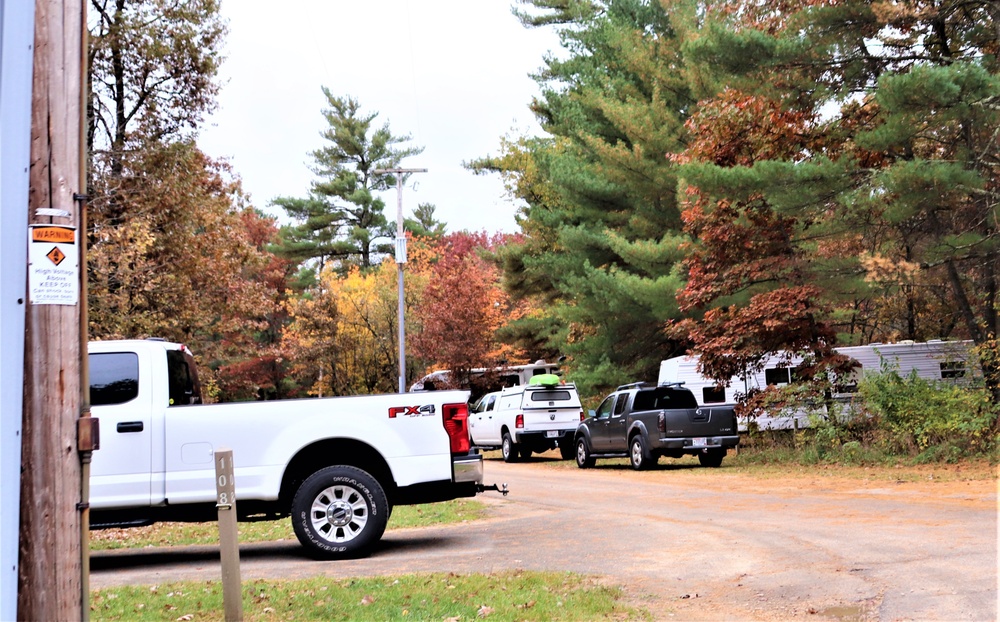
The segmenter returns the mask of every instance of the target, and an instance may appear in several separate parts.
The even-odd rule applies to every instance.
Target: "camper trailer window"
[[[505,388],[510,387],[517,386],[520,384],[520,380],[519,376],[515,374],[516,375],[507,375],[501,376],[500,381],[501,386]]]
[[[786,367],[779,367],[765,369],[765,381],[767,385],[775,385],[790,384],[790,370]]]
[[[949,361],[940,363],[941,379],[962,378],[966,376],[967,369],[965,361]]]
[[[724,388],[713,386],[703,387],[703,403],[707,404],[718,403],[724,403],[726,399],[725,390]]]

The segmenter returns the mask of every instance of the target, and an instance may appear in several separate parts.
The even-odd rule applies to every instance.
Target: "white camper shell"
[[[904,376],[915,370],[918,377],[929,380],[964,383],[978,372],[970,366],[972,341],[953,341],[933,340],[926,342],[903,341],[889,344],[875,343],[867,345],[835,348],[837,352],[851,357],[859,364],[850,375],[837,383],[839,390],[833,397],[848,401],[864,374],[893,370]],[[725,387],[717,387],[714,381],[701,375],[698,369],[698,355],[681,356],[661,361],[658,383],[681,383],[693,392],[699,405],[735,404],[752,389],[763,389],[770,385],[779,386],[790,384],[795,378],[795,369],[803,360],[801,356],[778,355],[769,356],[762,371],[731,378]],[[785,416],[757,418],[758,429],[787,429],[809,426],[808,412],[796,411]],[[747,421],[740,420],[740,431],[746,431]]]

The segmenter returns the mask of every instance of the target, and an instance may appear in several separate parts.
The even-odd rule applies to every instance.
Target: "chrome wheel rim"
[[[368,506],[361,494],[351,486],[335,485],[324,489],[315,497],[310,510],[310,521],[315,532],[326,541],[334,543],[344,543],[353,540],[363,532],[369,518]]]
[[[632,443],[631,459],[633,464],[637,466],[642,464],[643,457],[641,443],[637,441]]]
[[[587,451],[585,446],[582,441],[577,444],[577,450],[576,455],[578,464],[584,464],[587,459]]]

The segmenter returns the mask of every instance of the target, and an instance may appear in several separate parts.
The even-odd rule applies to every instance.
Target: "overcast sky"
[[[228,157],[256,206],[264,209],[275,196],[306,196],[312,180],[310,153],[324,144],[318,133],[328,125],[320,114],[326,103],[320,86],[327,86],[333,94],[357,97],[364,111],[380,113],[375,125],[388,122],[394,134],[411,134],[413,144],[426,147],[424,153],[402,161],[405,168],[428,168],[428,173],[414,175],[403,193],[404,214],[409,217],[418,203],[433,203],[449,231],[516,231],[516,206],[504,193],[499,176],[476,176],[462,167],[462,162],[499,152],[500,138],[505,135],[537,134],[541,132],[527,105],[540,89],[528,75],[539,70],[548,51],[558,52],[558,37],[549,29],[525,29],[511,13],[512,0],[284,0],[222,0],[222,13],[229,21],[219,107],[202,133],[198,143],[211,157]],[[384,195],[388,220],[395,221],[396,192]]]

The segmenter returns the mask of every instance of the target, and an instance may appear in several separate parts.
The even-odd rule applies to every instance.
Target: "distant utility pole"
[[[413,173],[425,173],[428,169],[420,168],[394,168],[390,169],[374,169],[373,174],[392,174],[396,176],[397,196],[397,231],[395,255],[398,271],[398,344],[399,370],[398,393],[406,393],[405,335],[404,314],[404,278],[403,267],[407,260],[406,249],[406,238],[403,226],[402,194],[403,186],[403,175]]]
[[[25,339],[20,511],[20,547],[18,589],[18,620],[89,620],[89,598],[86,594],[82,525],[87,524],[83,456],[89,456],[91,429],[81,425],[83,385],[81,381],[81,317],[85,238],[82,201],[85,193],[81,152],[85,14],[82,0],[36,0],[28,203],[28,283]]]

